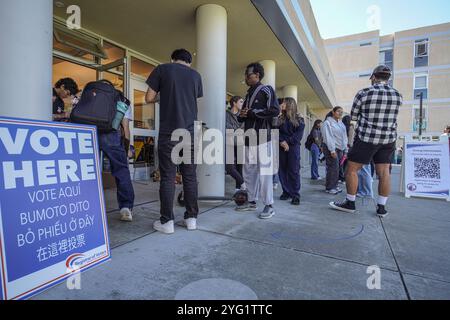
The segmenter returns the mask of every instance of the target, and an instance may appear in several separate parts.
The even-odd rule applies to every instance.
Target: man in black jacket
[[[274,161],[271,138],[271,132],[273,121],[280,113],[280,107],[273,87],[260,84],[265,75],[263,66],[259,63],[252,63],[247,67],[245,75],[246,80],[246,84],[250,87],[247,94],[243,109],[240,114],[239,121],[245,123],[245,127],[246,135],[250,135],[248,130],[254,129],[257,136],[250,140],[257,141],[256,145],[252,145],[246,140],[245,161],[243,174],[247,189],[249,198],[249,202],[237,208],[238,211],[257,211],[257,202],[260,196],[265,208],[259,216],[262,219],[271,219],[275,213],[273,206],[274,202],[273,193],[273,161]],[[261,135],[267,134],[267,139],[261,139]]]

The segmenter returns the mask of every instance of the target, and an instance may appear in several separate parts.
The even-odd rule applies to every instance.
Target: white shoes
[[[184,225],[187,227],[188,231],[193,231],[197,230],[197,219],[194,218],[184,219]]]
[[[154,229],[162,233],[167,234],[173,234],[175,231],[174,225],[174,221],[170,221],[164,224],[163,224],[158,220],[153,225]],[[187,227],[188,231],[193,231],[197,230],[197,219],[193,218],[189,218],[191,219],[186,219],[183,221],[183,225]]]
[[[155,222],[153,226],[155,230],[160,232],[164,234],[173,234],[175,230],[174,229],[174,221],[170,221],[164,224],[162,224],[160,220],[159,220]]]
[[[121,218],[120,219],[121,221],[126,222],[132,222],[133,219],[131,210],[128,208],[122,208],[120,211]]]

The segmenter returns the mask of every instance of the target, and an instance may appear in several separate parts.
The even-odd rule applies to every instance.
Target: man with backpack
[[[124,114],[118,111],[118,104],[123,102],[126,106],[127,100],[120,91],[116,90],[113,84],[105,79],[87,84],[84,89],[80,100],[72,112],[70,117],[72,122],[76,123],[93,125],[97,126],[98,132],[99,148],[110,161],[112,175],[115,177],[117,188],[117,198],[121,216],[120,220],[126,222],[131,222],[135,196],[130,174],[128,161],[126,152],[121,140],[120,124],[122,123]]]
[[[273,172],[263,172],[267,169],[272,169],[273,161],[273,154],[271,138],[271,130],[273,127],[273,120],[279,116],[280,112],[280,108],[274,88],[270,86],[265,86],[261,82],[265,75],[263,66],[259,63],[252,63],[247,68],[245,73],[246,83],[249,87],[248,93],[242,110],[239,117],[239,121],[245,123],[245,131],[253,129],[255,130],[257,146],[250,145],[246,140],[245,157],[245,161],[243,173],[248,193],[248,202],[236,208],[236,210],[241,212],[257,210],[257,202],[260,195],[265,208],[259,216],[260,219],[270,219],[275,215],[275,211],[273,207],[274,202],[273,191]],[[264,130],[266,130],[268,135],[266,141],[260,141],[260,132]],[[268,161],[269,163],[263,163],[262,158],[267,158],[264,162]]]

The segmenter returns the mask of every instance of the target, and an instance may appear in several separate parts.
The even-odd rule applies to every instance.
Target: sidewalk
[[[368,201],[358,200],[359,214],[353,215],[333,211],[327,208],[330,201],[344,198],[343,194],[337,197],[326,194],[323,186],[310,183],[307,168],[303,172],[302,203],[300,207],[293,207],[287,202],[276,201],[277,215],[269,221],[258,220],[257,213],[238,213],[234,211],[234,203],[201,203],[198,232],[189,232],[178,225],[174,235],[168,236],[156,233],[152,229],[152,224],[159,217],[158,184],[136,184],[136,201],[135,220],[130,224],[121,223],[115,207],[115,192],[107,192],[109,228],[113,261],[81,275],[82,290],[69,291],[64,283],[34,298],[38,299],[230,299],[450,299],[450,203],[443,201],[404,198],[399,192],[399,168],[394,168],[393,194],[388,204],[390,215],[383,221],[376,217],[374,205]],[[367,285],[367,268],[375,264],[381,268],[381,290],[368,290]],[[177,222],[181,221],[184,210],[176,207]],[[230,196],[234,184],[227,178]]]

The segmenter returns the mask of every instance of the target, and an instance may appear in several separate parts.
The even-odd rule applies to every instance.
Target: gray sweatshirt
[[[323,140],[330,152],[334,152],[338,149],[348,153],[348,138],[346,128],[342,121],[337,121],[332,117],[328,117],[322,126],[321,131],[323,136]]]
[[[226,129],[230,129],[235,130],[239,129],[243,127],[243,124],[238,121],[238,114],[233,114],[231,110],[227,108],[226,113]]]

